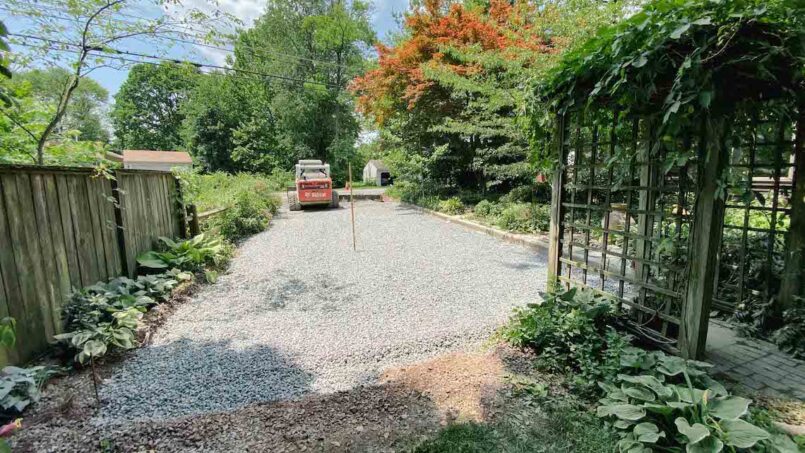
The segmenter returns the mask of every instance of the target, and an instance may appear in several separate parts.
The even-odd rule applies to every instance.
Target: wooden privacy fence
[[[79,168],[0,166],[0,317],[11,316],[17,320],[17,346],[0,361],[19,363],[28,360],[44,350],[53,336],[62,330],[61,308],[72,289],[86,286],[121,275],[132,276],[136,268],[136,255],[153,248],[155,238],[162,236],[176,237],[184,235],[181,195],[178,183],[171,173],[127,170],[114,171],[113,177],[97,176],[93,169]]]

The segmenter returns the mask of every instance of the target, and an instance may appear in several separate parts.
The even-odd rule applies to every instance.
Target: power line
[[[330,88],[338,88],[338,86],[330,83],[307,80],[282,75],[265,73],[235,68],[230,68],[223,66],[196,62],[187,60],[175,59],[164,57],[103,47],[87,48],[87,50],[94,55],[108,58],[125,59],[121,55],[133,56],[172,62],[179,64],[188,64],[198,68],[208,68],[234,72],[295,82],[320,85]],[[52,44],[81,48],[80,45],[67,42],[28,35],[9,33],[9,36],[19,37],[25,39],[33,39]],[[17,44],[29,47],[39,47],[33,45],[22,43]],[[48,50],[68,50],[50,47]],[[72,50],[72,52],[78,53],[81,50]],[[143,62],[140,60],[135,60],[132,62]]]
[[[283,57],[323,64],[336,68],[349,69],[345,63],[340,64],[333,61],[323,60],[296,55],[278,52],[274,52],[246,45],[241,43],[241,48],[248,50],[258,55]],[[234,49],[214,45],[191,40],[160,35],[158,39],[194,45],[226,52],[234,53]],[[60,20],[70,21],[74,21],[74,18],[66,17],[45,13],[39,13],[43,17],[48,17]],[[141,21],[148,21],[153,19],[118,12],[117,14],[122,16],[135,18]],[[168,31],[172,33],[178,33],[198,39],[204,39],[203,37],[180,31]],[[109,18],[106,20],[112,20],[132,25],[137,23],[118,19],[113,19]],[[0,6],[0,9],[19,14],[21,12]],[[181,23],[180,26],[185,26],[194,31],[199,31]],[[60,10],[54,9],[58,12],[65,12]]]

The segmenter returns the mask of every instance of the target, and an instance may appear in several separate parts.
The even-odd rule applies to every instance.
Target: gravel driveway
[[[511,245],[395,203],[365,202],[356,204],[358,252],[352,250],[349,207],[334,210],[282,212],[270,229],[243,242],[229,272],[178,309],[154,337],[151,345],[135,352],[99,389],[104,406],[96,422],[102,424],[135,420],[157,419],[239,408],[255,402],[294,398],[311,393],[328,393],[373,383],[385,368],[408,364],[449,351],[477,348],[510,313],[512,307],[533,301],[545,285],[545,258],[519,246]]]

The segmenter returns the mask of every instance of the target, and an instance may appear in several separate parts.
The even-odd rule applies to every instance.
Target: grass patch
[[[496,452],[517,453],[554,452],[595,453],[616,451],[617,437],[604,427],[600,419],[580,408],[566,403],[551,402],[540,406],[532,406],[509,413],[499,422],[488,424],[470,422],[453,424],[443,429],[433,438],[423,442],[412,449],[412,453],[477,453]]]

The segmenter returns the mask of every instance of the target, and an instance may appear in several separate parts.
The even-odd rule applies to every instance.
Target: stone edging
[[[414,209],[424,213],[432,215],[451,223],[455,223],[467,228],[484,233],[507,242],[527,247],[541,253],[548,254],[549,245],[548,243],[535,237],[523,234],[510,233],[502,230],[484,225],[465,219],[460,218],[422,207],[401,201],[400,204],[406,207]]]

